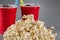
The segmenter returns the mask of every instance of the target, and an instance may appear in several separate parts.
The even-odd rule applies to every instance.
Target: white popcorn
[[[51,25],[51,29],[54,29],[53,25],[52,27]]]
[[[57,35],[57,33],[53,34],[52,31],[53,28],[54,30],[54,27],[51,27],[51,29],[47,29],[45,26],[45,23],[42,21],[36,21],[35,22],[34,17],[31,13],[31,15],[24,15],[21,20],[16,21],[15,24],[14,24],[9,27],[8,27],[7,31],[5,31],[3,36],[3,40],[55,40],[55,38]]]

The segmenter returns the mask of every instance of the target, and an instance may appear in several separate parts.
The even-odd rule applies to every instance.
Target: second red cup
[[[38,20],[39,11],[40,5],[32,3],[27,3],[23,5],[20,5],[22,16],[24,15],[33,14],[34,15],[34,19],[37,20]]]

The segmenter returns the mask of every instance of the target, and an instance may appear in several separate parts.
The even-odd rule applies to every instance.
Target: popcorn
[[[15,24],[11,25],[7,30],[8,31],[5,31],[3,36],[3,40],[55,40],[55,38],[57,35],[57,33],[54,33],[53,35],[52,30],[53,29],[55,28],[53,27],[51,27],[52,29],[47,29],[45,25],[43,24],[46,24],[42,21],[36,21],[35,22],[34,17],[31,13],[31,15],[24,15],[21,20],[16,21]]]
[[[53,25],[52,27],[51,25],[51,29],[54,29]]]

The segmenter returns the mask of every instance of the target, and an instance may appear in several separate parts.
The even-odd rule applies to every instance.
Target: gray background
[[[55,27],[54,32],[57,32],[58,34],[57,38],[56,39],[56,40],[60,40],[60,0],[24,0],[26,4],[28,1],[28,3],[32,2],[30,3],[34,2],[35,3],[39,3],[41,7],[39,15],[39,19],[45,22],[47,27],[50,27],[52,25]],[[5,3],[3,4],[10,3],[14,4],[14,2],[16,0],[0,0],[0,4],[1,4]],[[19,7],[18,6],[17,12],[17,16],[16,20],[20,19],[21,17],[21,11]],[[0,37],[0,40],[2,40],[2,34]]]

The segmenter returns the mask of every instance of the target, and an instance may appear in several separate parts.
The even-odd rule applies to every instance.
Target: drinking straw
[[[23,6],[24,5],[24,1],[22,0],[20,0],[20,2]]]
[[[15,6],[19,5],[18,4],[18,0],[15,0]]]

